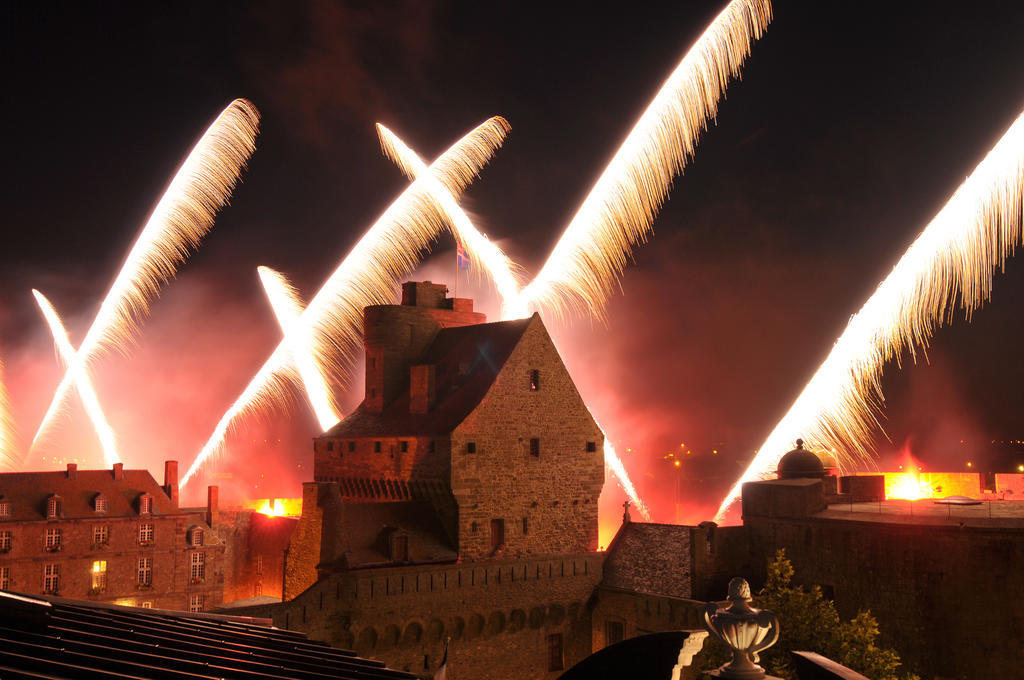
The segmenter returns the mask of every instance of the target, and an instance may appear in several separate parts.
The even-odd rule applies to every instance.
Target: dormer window
[[[139,515],[147,515],[152,513],[152,509],[153,497],[149,494],[142,494],[139,498]]]
[[[62,514],[62,498],[55,494],[47,498],[46,513],[47,519],[52,519],[59,518]]]
[[[204,533],[202,529],[198,527],[194,527],[189,530],[188,537],[188,544],[193,547],[199,547],[204,545]]]
[[[108,512],[109,507],[108,500],[103,494],[98,494],[94,499],[94,511],[97,513],[104,513]]]
[[[408,535],[403,532],[393,532],[390,538],[390,551],[392,561],[399,562],[407,562],[409,559],[409,540]]]
[[[0,500],[0,517],[10,517],[11,513],[11,505],[10,501],[4,500]]]

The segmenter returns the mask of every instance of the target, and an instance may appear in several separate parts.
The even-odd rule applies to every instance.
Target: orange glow
[[[256,499],[242,502],[242,507],[246,509],[253,510],[262,514],[273,517],[285,516],[288,517],[297,517],[301,515],[302,511],[302,498],[272,498],[270,499]]]

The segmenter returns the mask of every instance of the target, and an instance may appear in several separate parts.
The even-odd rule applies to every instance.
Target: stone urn
[[[758,653],[770,647],[777,642],[779,635],[779,626],[777,617],[771,611],[754,609],[750,606],[751,598],[749,583],[741,578],[735,578],[730,581],[728,589],[728,600],[733,604],[724,610],[713,603],[707,604],[703,616],[704,624],[710,634],[732,649],[733,659],[711,674],[717,677],[734,680],[760,680],[767,677],[765,670],[757,664],[759,660]]]

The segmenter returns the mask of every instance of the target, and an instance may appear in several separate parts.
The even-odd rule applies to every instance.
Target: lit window
[[[530,391],[539,391],[539,370],[530,370],[530,378],[529,387]]]
[[[194,594],[190,596],[189,607],[189,612],[202,612],[204,608],[204,596],[201,594]]]
[[[139,525],[139,541],[140,545],[150,545],[154,540],[154,525],[151,523],[144,523]]]
[[[153,601],[144,601],[141,603],[141,607],[144,608],[148,609],[152,609],[153,605]]]
[[[109,533],[109,528],[105,525],[93,526],[93,545],[103,545],[108,543]]]
[[[49,551],[59,551],[61,547],[62,530],[58,528],[51,528],[46,530],[45,541],[45,548]]]
[[[62,513],[62,506],[61,497],[52,494],[47,500],[47,518],[58,518]]]
[[[530,438],[530,455],[535,457],[539,457],[540,453],[540,438]]]
[[[197,551],[191,553],[190,560],[191,571],[190,573],[192,582],[202,582],[205,578],[205,553]]]
[[[100,560],[92,562],[92,568],[91,572],[92,576],[92,590],[95,592],[101,592],[106,589],[107,581],[107,564],[105,560]]]
[[[11,502],[7,501],[0,500],[0,517],[9,517],[11,513]]]
[[[0,590],[9,590],[11,586],[10,579],[10,566],[0,567]]]
[[[53,594],[58,592],[60,583],[60,565],[55,563],[49,563],[44,565],[44,572],[43,589],[45,593]]]
[[[189,540],[189,545],[195,547],[202,546],[204,543],[204,531],[200,528],[194,528],[190,531]]]
[[[106,513],[108,510],[108,500],[102,495],[97,495],[94,501],[94,509],[96,513]]]
[[[0,553],[9,552],[12,546],[12,532],[9,530],[0,530]]]
[[[152,514],[152,506],[153,498],[148,494],[142,494],[139,499],[139,513],[143,515]]]
[[[137,578],[138,586],[147,587],[152,586],[152,575],[153,558],[149,557],[143,557],[138,559]]]

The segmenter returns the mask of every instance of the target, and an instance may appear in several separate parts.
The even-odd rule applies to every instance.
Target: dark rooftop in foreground
[[[285,678],[328,678],[359,680],[413,679],[417,676],[386,668],[381,662],[360,658],[352,652],[334,649],[324,643],[307,640],[306,635],[273,627],[267,619],[134,608],[49,597],[31,597],[0,591],[0,679],[21,680],[30,678],[109,679],[134,677],[179,680],[202,678],[260,679]]]

